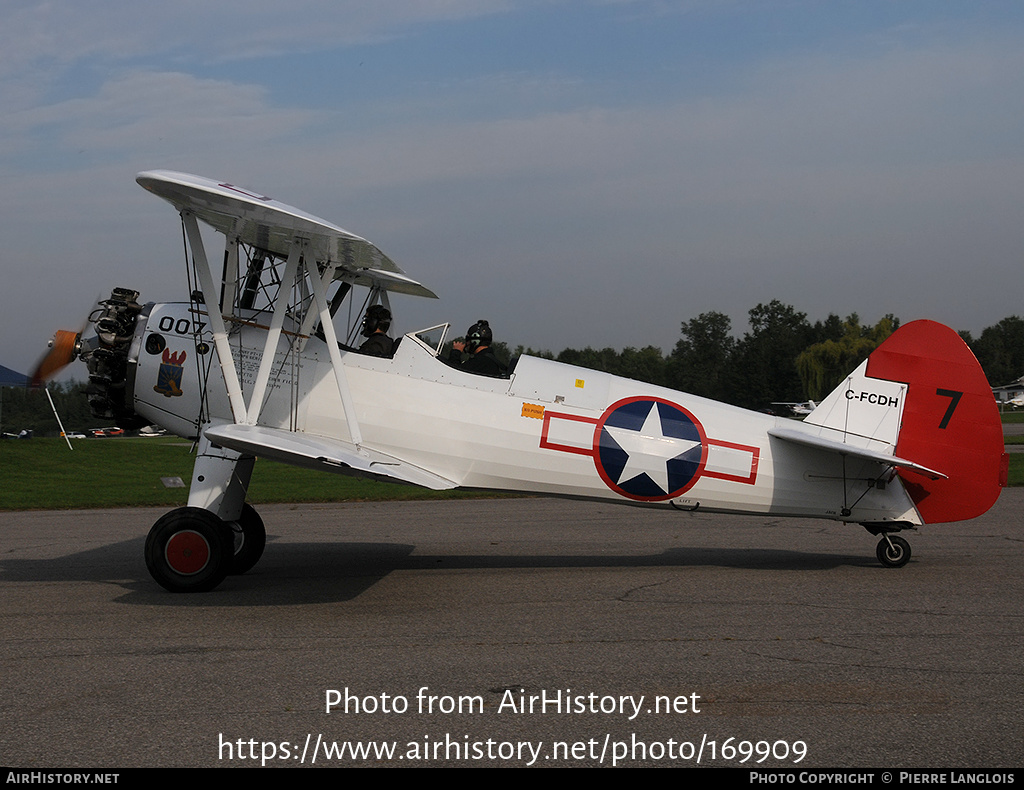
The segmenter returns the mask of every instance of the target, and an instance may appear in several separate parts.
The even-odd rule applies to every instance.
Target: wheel
[[[184,507],[167,513],[155,523],[146,540],[145,552],[146,564],[154,580],[170,592],[204,592],[214,589],[227,575],[233,559],[231,530],[219,517],[201,508]]]
[[[884,536],[879,542],[876,549],[876,555],[880,563],[887,567],[901,567],[908,563],[911,556],[911,548],[909,543],[904,539],[896,535]]]
[[[266,543],[266,532],[262,519],[250,504],[244,503],[238,521],[229,522],[233,538],[233,556],[229,573],[233,575],[238,575],[246,573],[259,561],[264,551]]]

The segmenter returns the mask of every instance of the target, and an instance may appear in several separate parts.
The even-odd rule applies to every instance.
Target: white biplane
[[[433,489],[498,489],[697,511],[817,518],[859,523],[879,539],[876,556],[884,566],[901,567],[910,557],[910,545],[896,533],[930,523],[970,519],[983,513],[996,501],[1008,470],[1000,421],[990,387],[976,360],[955,332],[931,321],[917,321],[901,327],[800,423],[749,411],[616,376],[528,356],[519,358],[507,376],[493,377],[466,372],[440,358],[448,324],[409,333],[396,342],[392,357],[363,355],[353,343],[364,307],[389,303],[389,293],[435,297],[429,289],[411,279],[373,244],[321,219],[230,184],[172,171],[140,173],[136,181],[179,211],[190,260],[190,302],[138,304],[136,292],[117,288],[95,314],[96,337],[60,332],[37,380],[79,355],[89,366],[93,408],[123,424],[133,416],[199,442],[187,505],[159,518],[146,539],[145,558],[153,578],[171,592],[206,591],[257,563],[266,544],[263,522],[245,498],[256,455],[333,472],[400,481]],[[343,343],[335,333],[341,305],[355,299],[353,287],[368,292]],[[225,236],[223,253],[212,258],[204,248],[200,221]]]

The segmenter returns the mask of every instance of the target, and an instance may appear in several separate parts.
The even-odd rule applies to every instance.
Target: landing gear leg
[[[192,476],[188,501],[189,506],[209,510],[227,522],[237,521],[241,517],[246,494],[255,460],[252,455],[243,455],[234,451],[212,445],[203,433],[200,438]]]
[[[267,536],[262,521],[251,506],[244,502],[255,458],[214,446],[202,435],[200,439],[187,506],[170,512],[156,522],[146,541],[145,556],[148,569],[157,582],[172,592],[202,592],[214,589],[230,573],[243,573],[253,567],[263,553]]]

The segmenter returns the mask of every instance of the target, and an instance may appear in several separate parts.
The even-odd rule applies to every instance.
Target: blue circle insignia
[[[653,501],[674,498],[690,488],[698,480],[706,460],[706,442],[703,428],[694,416],[681,406],[652,396],[623,399],[609,407],[597,424],[594,437],[595,464],[601,477],[610,488],[631,499]]]

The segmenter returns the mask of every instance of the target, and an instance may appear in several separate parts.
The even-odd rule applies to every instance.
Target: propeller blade
[[[77,357],[81,333],[67,330],[58,330],[50,344],[50,349],[38,363],[30,376],[29,386],[35,388],[40,386],[55,375]]]

